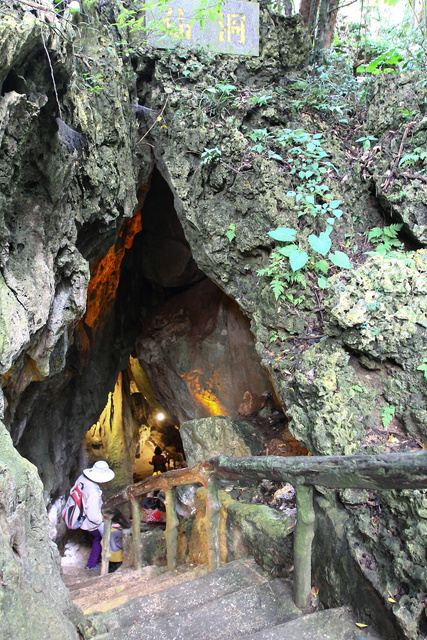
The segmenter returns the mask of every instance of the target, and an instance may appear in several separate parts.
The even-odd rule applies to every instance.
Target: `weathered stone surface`
[[[157,305],[147,324],[148,331],[140,336],[136,343],[136,352],[141,363],[147,372],[158,399],[170,414],[173,421],[178,424],[190,419],[207,417],[214,414],[222,414],[236,417],[245,392],[250,391],[256,394],[268,393],[272,386],[265,370],[261,367],[247,319],[241,313],[238,307],[216,286],[205,278],[182,293],[178,293],[161,305]]]
[[[13,359],[16,355],[28,341],[29,337],[29,333],[25,311],[23,306],[16,299],[4,281],[3,277],[0,275],[0,303],[2,311],[1,323],[0,352],[0,370],[4,373],[10,369]]]
[[[219,455],[238,456],[259,455],[262,449],[262,442],[261,437],[250,424],[233,420],[226,416],[215,416],[207,418],[188,421],[181,425],[180,431],[187,462],[191,466]]]
[[[351,600],[358,619],[379,629],[385,637],[400,638],[402,633],[406,636],[408,629],[403,625],[397,631],[393,608],[388,599],[393,591],[388,591],[377,571],[376,562],[378,547],[378,540],[375,533],[376,523],[370,520],[367,503],[359,505],[356,519],[360,518],[369,524],[364,531],[363,542],[351,533],[354,525],[354,507],[349,513],[344,510],[334,494],[327,492],[315,499],[316,515],[316,533],[313,550],[313,582],[319,589],[322,601],[326,600],[330,606],[339,606]],[[366,535],[370,544],[366,547]],[[334,562],[338,555],[340,562]],[[352,550],[349,554],[349,543]]]
[[[0,624],[0,633],[3,638],[13,638],[31,640],[56,640],[59,636],[67,640],[78,640],[77,626],[83,629],[83,617],[79,609],[72,604],[69,594],[61,578],[59,556],[56,545],[48,538],[49,527],[43,499],[43,488],[35,467],[21,458],[14,448],[4,425],[0,423]]]
[[[200,271],[247,315],[245,334],[236,330],[235,337],[255,335],[256,350],[268,375],[259,374],[259,359],[251,357],[252,370],[240,361],[237,386],[230,392],[226,374],[221,381],[223,402],[231,412],[239,409],[244,392],[262,395],[266,378],[291,420],[290,428],[315,453],[345,453],[393,450],[392,436],[408,448],[419,448],[426,440],[425,376],[421,366],[425,346],[424,253],[416,253],[414,268],[398,257],[389,260],[369,259],[366,265],[336,276],[329,290],[321,293],[311,279],[298,306],[285,299],[276,300],[268,280],[257,273],[268,264],[274,242],[266,233],[277,226],[302,228],[301,243],[318,230],[316,218],[301,218],[285,194],[293,185],[287,164],[269,160],[267,151],[252,151],[254,130],[275,134],[284,129],[323,132],[329,160],[340,172],[323,178],[332,196],[342,201],[343,217],[337,224],[336,246],[342,248],[370,226],[383,225],[383,207],[404,223],[407,238],[425,244],[425,181],[399,175],[385,192],[382,186],[391,162],[377,151],[366,159],[363,172],[346,158],[344,144],[316,112],[292,113],[286,87],[297,79],[296,69],[305,63],[310,43],[300,17],[283,18],[261,3],[261,56],[253,59],[224,58],[201,50],[157,53],[140,47],[119,55],[113,42],[118,33],[98,20],[114,20],[114,3],[85,10],[80,32],[52,14],[8,5],[11,14],[0,21],[1,82],[0,127],[3,155],[0,164],[0,265],[2,269],[0,347],[5,422],[21,454],[38,465],[48,501],[64,494],[80,465],[81,438],[98,418],[121,371],[125,369],[143,320],[144,348],[154,387],[175,412],[176,422],[203,416],[190,394],[176,392],[183,380],[170,383],[181,362],[205,364],[214,355],[215,366],[229,355],[227,338],[222,334],[230,317],[238,318],[240,310],[223,316],[210,334],[212,315],[196,330],[215,341],[187,339],[197,325],[174,314],[170,324],[164,312],[173,308],[164,302],[185,286],[199,282]],[[405,521],[403,550],[395,557],[399,579],[408,592],[395,611],[401,621],[420,611],[416,602],[423,575],[419,560],[424,550],[410,534],[422,521],[425,505],[405,495],[403,517],[397,499],[388,503],[392,518]],[[378,137],[395,129],[400,132],[383,145],[395,159],[408,121],[399,118],[399,100],[418,109],[425,93],[394,77],[399,96],[395,98],[384,79],[370,104],[368,130]],[[161,209],[157,229],[149,228],[142,242],[141,219],[133,209],[143,207],[154,163],[169,193],[150,205],[153,216]],[[130,105],[139,102],[163,114],[150,132],[135,119]],[[88,143],[87,155],[70,148],[58,131],[57,116]],[[173,205],[184,233],[167,233],[164,212]],[[421,118],[411,130],[416,145],[425,145],[425,122]],[[220,149],[219,162],[200,162],[205,149]],[[236,342],[228,373],[243,351],[254,353],[252,343],[244,349]],[[60,102],[58,106],[41,30],[50,56]],[[255,100],[272,87],[278,88],[264,106]],[[85,322],[79,322],[85,308],[89,266],[92,273]],[[407,578],[413,558],[418,568],[413,585]],[[370,193],[364,177],[377,185],[378,201]],[[394,411],[390,431],[384,425],[385,411]],[[387,557],[389,542],[385,533],[378,542]],[[235,87],[228,97],[220,87],[223,83]],[[159,302],[163,307],[157,325],[154,311]],[[384,599],[384,578],[375,586]],[[258,368],[255,388],[247,383]],[[152,330],[161,338],[150,344]],[[203,350],[189,353],[204,341]],[[133,231],[122,222],[134,223]]]
[[[227,561],[250,555],[254,557],[256,561],[269,575],[282,576],[288,576],[293,562],[292,544],[293,540],[291,534],[294,523],[293,519],[267,506],[256,504],[245,504],[232,500],[228,497],[223,497],[222,502],[226,511],[226,533]]]
[[[424,250],[411,254],[410,266],[400,259],[387,259],[377,256],[368,260],[345,285],[337,279],[333,282],[325,303],[330,312],[328,331],[332,335],[339,331],[342,342],[351,349],[379,362],[389,361],[398,365],[382,367],[382,374],[377,375],[359,370],[355,371],[363,389],[354,387],[361,408],[366,407],[365,412],[369,411],[366,401],[372,405],[375,395],[377,407],[372,407],[373,416],[379,407],[380,414],[389,407],[396,419],[400,421],[408,435],[424,440],[427,435],[423,428],[427,393],[426,379],[421,368],[424,362],[423,356],[427,345],[427,301],[426,254]],[[365,414],[363,421],[366,427],[373,427]],[[381,427],[381,415],[376,424]],[[372,391],[367,392],[367,381]],[[372,384],[377,377],[378,384]]]
[[[413,71],[390,77],[386,73],[371,85],[368,97],[367,131],[377,137],[378,145],[369,174],[377,189],[380,199],[395,219],[404,223],[410,236],[425,246],[427,239],[427,186],[423,166],[420,156],[425,148],[427,140],[427,119],[424,112],[424,105],[426,97],[426,88],[423,78]],[[386,183],[390,177],[390,184]]]
[[[318,611],[314,614],[310,614],[271,629],[264,630],[257,634],[249,636],[248,640],[300,640],[302,637],[305,640],[324,640],[332,638],[339,638],[342,640],[353,640],[353,638],[359,637],[355,628],[357,623],[362,624],[349,610],[344,607],[331,610]],[[381,635],[375,630],[367,626],[367,628],[362,628],[363,640],[381,640],[384,636],[384,630],[380,627],[381,631]]]

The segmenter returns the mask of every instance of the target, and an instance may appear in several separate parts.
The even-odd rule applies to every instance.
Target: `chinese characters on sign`
[[[176,46],[186,46],[199,45],[205,47],[213,52],[255,56],[259,55],[259,4],[240,0],[226,0],[213,21],[206,17],[202,28],[198,20],[194,18],[198,5],[197,0],[171,0],[167,8],[157,12],[147,12],[147,28],[153,23],[153,32],[149,37],[148,43],[159,48],[170,48]],[[168,30],[172,30],[170,34],[164,35],[157,33],[156,25],[159,21]]]

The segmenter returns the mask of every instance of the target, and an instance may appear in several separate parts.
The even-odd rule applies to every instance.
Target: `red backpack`
[[[81,482],[73,486],[70,492],[70,495],[62,511],[62,517],[67,527],[72,530],[80,528],[85,519],[83,503],[83,490],[84,486]]]

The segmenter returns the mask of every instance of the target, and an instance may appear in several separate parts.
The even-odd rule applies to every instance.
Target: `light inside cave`
[[[131,356],[127,369],[119,373],[114,390],[108,394],[107,402],[96,423],[92,425],[85,435],[82,442],[83,456],[91,466],[95,460],[106,459],[116,472],[115,484],[122,486],[134,481],[138,481],[152,474],[154,468],[149,464],[156,446],[160,446],[163,453],[168,450],[183,453],[178,427],[167,416],[167,412],[157,400],[147,376],[136,358]]]
[[[259,363],[249,325],[236,303],[228,297],[197,268],[176,213],[172,194],[164,179],[155,170],[145,199],[132,218],[125,221],[118,240],[103,258],[94,261],[91,268],[87,310],[83,323],[88,330],[86,340],[80,339],[80,349],[90,349],[104,325],[115,309],[121,278],[126,282],[137,276],[138,289],[144,292],[140,302],[143,306],[144,325],[132,349],[127,368],[119,373],[115,387],[97,421],[88,431],[83,441],[83,456],[90,463],[103,458],[119,471],[118,486],[150,476],[154,468],[148,464],[156,446],[184,454],[179,431],[180,425],[187,420],[221,416],[269,424],[279,420],[281,430],[286,426],[286,418],[276,410],[278,406],[266,407],[263,414],[258,415],[266,403],[263,398],[271,395],[271,381]],[[135,302],[134,289],[130,287],[123,300]],[[127,313],[122,310],[118,327],[126,325]],[[133,259],[125,261],[125,249],[131,249]],[[251,400],[249,408],[243,402],[248,393]],[[281,454],[282,440],[273,452]]]
[[[211,379],[206,377],[204,373],[198,370],[194,370],[181,375],[181,379],[185,382],[189,391],[195,402],[200,404],[206,411],[208,416],[228,415],[228,412],[220,401],[214,390],[216,388],[222,388],[214,375]]]

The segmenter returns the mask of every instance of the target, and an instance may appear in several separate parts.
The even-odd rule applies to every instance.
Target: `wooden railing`
[[[427,450],[413,453],[402,453],[379,455],[283,457],[271,456],[240,458],[219,457],[193,467],[152,476],[137,484],[129,486],[105,502],[103,510],[107,517],[104,536],[101,574],[108,572],[109,545],[111,517],[115,509],[130,500],[132,506],[132,530],[136,568],[141,568],[140,519],[139,497],[147,492],[161,489],[165,490],[167,563],[169,571],[177,567],[177,538],[178,518],[176,512],[175,487],[190,484],[202,484],[206,489],[206,522],[208,557],[208,570],[212,570],[220,566],[219,541],[219,512],[221,505],[218,495],[219,488],[228,482],[252,485],[265,479],[293,484],[296,492],[297,520],[294,536],[294,594],[296,606],[306,608],[309,599],[311,587],[311,549],[314,532],[315,515],[313,501],[313,486],[339,489],[348,488],[375,490],[398,489],[418,489],[427,488]]]

